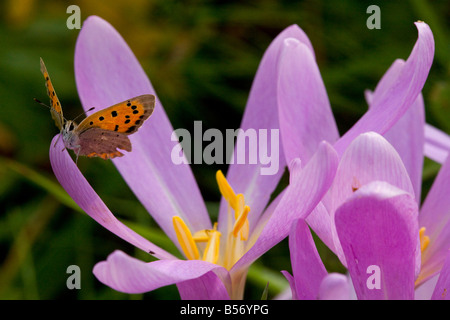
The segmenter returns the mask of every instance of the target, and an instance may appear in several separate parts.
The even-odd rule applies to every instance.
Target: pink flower
[[[448,151],[448,136],[425,124],[423,99],[420,93],[425,83],[434,56],[434,40],[429,26],[422,22],[417,22],[419,37],[407,61],[396,60],[383,77],[373,92],[365,92],[370,110],[342,137],[338,136],[324,86],[311,50],[295,40],[286,40],[282,58],[280,62],[279,95],[280,128],[287,160],[299,157],[306,161],[314,151],[318,142],[324,139],[332,143],[340,156],[340,163],[331,188],[317,208],[306,218],[306,222],[336,254],[349,271],[357,297],[361,299],[413,299],[416,289],[428,279],[441,272],[433,297],[438,297],[448,283],[448,252],[450,241],[450,209],[448,180],[450,172],[450,160],[445,162],[419,212],[424,145],[428,155],[442,162]],[[316,252],[305,223],[300,221],[291,234],[291,256],[294,276],[284,273],[290,281],[294,296],[298,298],[311,299],[335,296],[332,290],[349,293],[351,286],[343,275],[328,275]],[[381,268],[383,288],[379,290],[372,290],[366,286],[367,270],[371,265]]]
[[[251,263],[288,235],[291,223],[296,219],[306,217],[317,205],[331,184],[337,167],[337,154],[328,142],[320,143],[315,153],[302,169],[296,162],[292,166],[290,184],[275,204],[264,210],[283,172],[284,157],[280,157],[280,171],[274,175],[260,175],[261,164],[230,165],[227,179],[218,172],[217,179],[223,197],[217,226],[211,222],[200,192],[188,165],[175,165],[171,159],[171,151],[178,143],[170,140],[173,129],[158,97],[153,115],[140,129],[137,133],[130,136],[134,151],[112,161],[136,196],[171,240],[175,243],[187,260],[180,260],[136,233],[117,220],[86,180],[66,151],[62,152],[61,140],[53,147],[57,137],[53,139],[50,150],[50,157],[53,170],[59,182],[81,208],[104,227],[159,260],[148,263],[135,259],[120,251],[113,252],[108,258],[95,266],[94,274],[100,281],[116,290],[131,293],[142,293],[167,285],[176,284],[182,299],[242,299],[247,271]],[[131,97],[155,92],[149,80],[128,46],[112,26],[98,17],[90,17],[85,22],[77,40],[75,56],[75,71],[77,87],[85,111],[94,106],[98,110]],[[311,47],[305,34],[296,26],[291,26],[282,32],[271,44],[264,56],[255,77],[241,125],[242,129],[252,128],[279,129],[277,106],[277,64],[280,50],[286,38],[295,38]]]

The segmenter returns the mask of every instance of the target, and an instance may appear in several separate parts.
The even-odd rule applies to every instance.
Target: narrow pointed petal
[[[372,131],[383,134],[395,124],[411,106],[417,98],[424,85],[431,67],[434,55],[434,39],[431,30],[427,24],[423,22],[416,22],[415,24],[418,30],[418,39],[409,57],[406,62],[400,70],[394,70],[390,79],[385,81],[381,88],[383,94],[379,94],[380,98],[376,98],[371,105],[371,107],[361,119],[343,136],[335,144],[336,151],[341,155],[350,143],[360,134],[368,131]]]
[[[394,62],[385,73],[382,77],[378,83],[368,104],[369,108],[373,105],[379,105],[379,101],[382,101],[388,95],[392,85],[401,73],[404,66],[406,62],[402,59],[396,59]]]
[[[272,143],[270,139],[272,130],[279,130],[279,124],[277,106],[277,96],[276,87],[278,71],[277,64],[284,39],[289,38],[298,39],[312,50],[312,46],[306,34],[296,25],[292,25],[280,33],[272,42],[264,54],[254,79],[240,127],[243,131],[267,129],[268,143],[268,156],[272,157],[273,162],[262,166],[260,156],[257,164],[238,164],[236,158],[236,149],[234,155],[234,163],[230,165],[227,174],[227,179],[236,192],[243,194],[247,204],[252,209],[248,218],[251,230],[269,201],[270,196],[275,189],[284,171],[286,164],[278,134],[278,139]],[[226,204],[223,200],[220,207],[219,224],[219,229],[226,224]],[[249,153],[256,150],[250,150],[247,143],[245,149],[237,152],[245,151],[245,159],[249,159]],[[242,133],[237,141],[243,138]],[[267,170],[263,175],[261,170]]]
[[[224,281],[229,281],[228,272],[223,268],[213,264],[199,260],[180,260],[176,259],[170,260],[160,260],[152,262],[144,262],[129,256],[121,251],[114,251],[106,260],[96,264],[93,270],[94,275],[104,284],[118,291],[128,293],[143,293],[151,291],[164,286],[181,283],[201,277],[212,271],[216,272]],[[204,290],[212,290],[210,295],[215,296],[223,288],[211,287],[212,288],[205,287]],[[205,282],[209,279],[204,278]]]
[[[298,300],[296,287],[295,284],[295,280],[293,276],[287,271],[284,270],[280,272],[285,276],[285,277],[288,281],[291,291],[291,299],[294,300]]]
[[[318,298],[319,293],[319,289],[323,279],[328,274],[322,262],[317,250],[315,244],[308,226],[303,219],[299,219],[298,221],[293,223],[292,230],[289,236],[289,245],[292,268],[295,282],[295,287],[297,291],[296,297],[300,300],[314,300]]]
[[[335,217],[337,231],[346,259],[348,268],[358,299],[414,299],[414,284],[417,260],[417,253],[420,257],[417,216],[418,207],[414,198],[408,193],[385,182],[373,182],[358,189],[337,211]]]
[[[447,158],[450,151],[450,136],[446,133],[428,124],[425,124],[425,147],[424,151],[426,156],[431,159],[439,163],[444,163]]]
[[[399,154],[407,171],[414,189],[414,193],[417,201],[420,202],[423,164],[424,158],[424,147],[425,139],[424,135],[425,115],[424,103],[422,94],[419,94],[419,96],[410,108],[398,121],[398,122],[387,131],[384,136],[397,151]]]
[[[172,255],[150,242],[127,227],[114,216],[81,173],[69,154],[67,150],[61,151],[65,147],[58,135],[53,138],[51,145],[49,155],[52,168],[57,179],[61,185],[69,195],[80,207],[84,211],[96,221],[108,230],[137,247],[146,252],[154,252],[154,256],[160,259],[175,259]]]
[[[422,94],[419,94],[418,98],[406,113],[383,135],[387,140],[396,150],[400,156],[407,170],[412,183],[417,201],[420,201],[422,177],[425,137],[424,129],[425,123],[425,114],[424,103]],[[374,96],[371,92],[366,92],[366,99],[369,105],[371,106]]]
[[[447,254],[446,258],[439,276],[435,289],[431,298],[433,300],[450,300],[450,251],[448,251]]]
[[[334,222],[332,221],[331,216],[324,204],[321,201],[306,219],[307,224],[309,225],[316,234],[324,243],[328,248],[334,252],[336,251],[334,242],[332,230]]]
[[[130,136],[133,147],[133,151],[120,158],[112,160],[131,189],[160,226],[176,244],[177,242],[171,219],[175,215],[180,216],[193,231],[211,228],[211,223],[202,198],[189,165],[185,164],[176,165],[172,162],[171,153],[178,143],[171,140],[173,129],[159,99],[157,98],[154,112],[138,132]],[[91,16],[85,21],[78,38],[75,50],[75,74],[79,96],[85,110],[94,107],[96,111],[138,95],[156,93],[140,64],[124,40],[111,25],[99,17]]]
[[[417,283],[417,279],[416,281],[415,298],[413,299],[418,300],[431,300],[432,295],[436,287],[437,282],[439,277],[439,274],[438,274],[431,278],[430,278],[418,286]]]
[[[302,170],[298,165],[296,169],[301,171],[292,170],[291,174],[293,177],[283,196],[261,232],[255,243],[239,261],[233,266],[232,271],[246,267],[268,250],[287,236],[294,221],[300,218],[305,219],[313,210],[318,204],[332,183],[338,163],[338,157],[332,146],[326,142],[322,142],[315,154]]]
[[[285,156],[288,164],[295,158],[300,158],[305,165],[315,152],[320,142],[324,140],[333,143],[340,137],[331,109],[326,90],[313,54],[308,46],[293,38],[285,39],[279,65],[278,93],[277,92],[281,134]]]
[[[350,278],[349,280],[347,276],[337,273],[330,273],[325,276],[322,281],[320,285],[319,291],[319,295],[318,300],[351,300],[352,298],[351,294],[352,290]]]
[[[442,166],[422,206],[419,216],[419,226],[426,228],[425,233],[430,239],[430,243],[423,253],[422,258],[422,267],[418,282],[421,283],[438,272],[442,267],[448,251],[450,248],[450,192],[450,156]]]

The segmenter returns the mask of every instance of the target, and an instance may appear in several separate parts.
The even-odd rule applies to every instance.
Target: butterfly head
[[[77,125],[74,121],[70,120],[67,120],[64,126],[64,131],[68,133],[71,132],[76,129]]]
[[[65,122],[64,126],[61,131],[62,136],[65,144],[69,149],[72,149],[78,145],[78,135],[74,132],[78,125],[73,121],[69,120]]]

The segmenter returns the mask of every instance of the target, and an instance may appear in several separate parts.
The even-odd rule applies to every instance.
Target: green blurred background
[[[53,174],[48,159],[49,144],[57,130],[47,110],[32,101],[34,97],[47,102],[45,87],[39,68],[39,57],[43,57],[63,106],[66,117],[70,119],[82,112],[75,85],[73,65],[75,42],[79,31],[66,28],[68,4],[80,6],[82,20],[91,15],[97,15],[109,21],[126,40],[147,73],[175,128],[192,128],[195,120],[203,120],[203,128],[238,128],[256,69],[265,50],[273,38],[287,26],[297,24],[307,33],[313,45],[340,132],[344,132],[367,110],[363,90],[373,89],[385,71],[396,58],[407,58],[417,38],[414,21],[423,20],[429,24],[435,36],[436,46],[435,60],[423,92],[425,100],[427,121],[448,133],[450,129],[450,45],[449,38],[450,4],[448,0],[372,1],[351,0],[329,1],[320,0],[290,1],[205,1],[137,0],[81,1],[5,0],[0,3],[0,283],[0,299],[179,299],[175,285],[141,295],[126,295],[101,285],[91,273],[93,266],[114,250],[119,249],[148,261],[148,256],[106,231],[79,209],[60,187]],[[82,158],[77,162],[85,176],[116,216],[147,238],[166,249],[179,254],[136,199],[110,161]],[[274,298],[287,284],[279,270],[291,270],[286,239],[263,257],[250,269],[244,298],[259,299],[269,281],[269,299]],[[193,165],[192,168],[214,221],[220,197],[215,181],[215,172],[219,169],[226,171],[226,166]],[[367,6],[377,4],[381,10],[381,30],[369,30],[366,26]],[[81,269],[81,290],[68,290],[66,285],[68,265],[78,265]],[[336,258],[318,241],[319,249],[329,271],[345,272]],[[427,159],[424,171],[424,196],[440,166]],[[287,185],[286,175],[279,186]]]

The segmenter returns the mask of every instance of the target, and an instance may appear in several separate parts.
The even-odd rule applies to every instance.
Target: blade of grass
[[[253,283],[253,285],[258,286],[265,288],[269,282],[270,286],[268,287],[268,291],[272,295],[276,295],[280,293],[288,287],[288,282],[281,273],[267,268],[262,265],[258,264],[253,264],[249,269],[247,277],[249,283]]]
[[[8,290],[9,285],[16,276],[19,271],[28,275],[31,273],[25,271],[28,267],[25,262],[30,259],[30,251],[33,245],[47,225],[57,210],[59,204],[49,197],[45,197],[20,230],[16,235],[3,263],[0,267],[0,283],[2,284],[0,287],[0,297]],[[33,282],[33,279],[25,279],[25,282]]]
[[[27,166],[13,160],[2,157],[0,157],[0,165],[10,169],[20,175],[27,180],[31,182],[40,187],[48,192],[58,200],[65,205],[79,212],[83,212],[79,207],[70,197],[59,184],[49,178]]]

